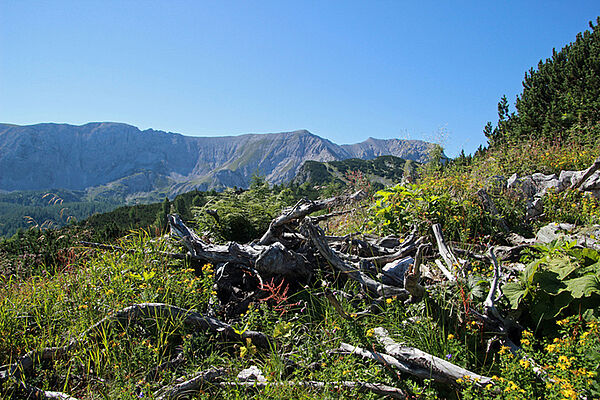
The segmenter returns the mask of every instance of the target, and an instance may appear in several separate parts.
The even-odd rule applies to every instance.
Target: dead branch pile
[[[315,212],[352,204],[364,195],[360,192],[350,195],[315,201],[302,200],[272,221],[267,232],[258,240],[248,244],[230,243],[223,245],[206,243],[176,215],[168,216],[172,234],[179,238],[187,250],[187,254],[160,253],[165,256],[214,265],[214,279],[220,304],[219,314],[225,321],[246,311],[249,304],[264,295],[265,282],[285,282],[293,286],[312,285],[316,269],[329,278],[332,286],[350,280],[357,282],[363,294],[374,299],[374,304],[392,296],[405,302],[417,302],[427,295],[427,284],[456,280],[458,271],[464,274],[469,264],[455,255],[451,247],[445,242],[439,224],[432,227],[435,246],[424,237],[418,237],[415,232],[403,239],[395,236],[381,237],[365,234],[355,234],[343,236],[327,236],[318,222],[340,214],[340,212],[311,216]],[[9,380],[16,381],[29,397],[73,399],[67,394],[43,391],[26,383],[36,363],[64,358],[76,348],[85,344],[99,327],[117,329],[144,317],[177,319],[196,330],[209,332],[227,342],[240,342],[248,337],[255,345],[277,352],[277,343],[262,332],[246,331],[240,334],[227,323],[207,315],[165,304],[144,303],[131,306],[108,315],[78,337],[71,339],[63,346],[32,351],[9,364],[0,367],[0,383]],[[402,373],[457,387],[465,375],[475,378],[476,385],[494,384],[492,379],[472,372],[413,347],[398,344],[383,328],[376,328],[375,335],[385,352],[369,350],[345,343],[335,351],[355,354],[375,361]],[[197,390],[206,382],[223,386],[232,385],[248,386],[255,390],[267,385],[291,385],[315,388],[353,388],[396,398],[406,398],[407,394],[400,389],[376,383],[295,381],[274,383],[262,381],[258,376],[244,380],[231,380],[223,370],[209,370],[167,385],[154,394],[158,399],[173,399]],[[495,268],[490,291],[480,313],[472,312],[485,328],[502,340],[508,341],[508,325],[494,305],[501,271],[494,252],[490,251],[488,256]],[[325,290],[324,295],[345,318],[350,318],[341,308],[333,296]],[[112,250],[120,248],[99,244],[85,243],[90,246]],[[511,342],[512,349],[521,357],[528,357]],[[439,270],[430,269],[426,265],[437,265]]]

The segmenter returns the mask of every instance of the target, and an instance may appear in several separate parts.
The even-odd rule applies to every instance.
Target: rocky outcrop
[[[600,200],[600,170],[592,169],[600,159],[595,162],[593,166],[584,171],[561,171],[559,175],[553,174],[549,175],[545,175],[541,173],[536,173],[522,177],[514,174],[507,180],[506,187],[510,189],[515,189],[521,192],[528,201],[526,218],[535,218],[543,213],[543,206],[542,197],[549,191],[553,191],[559,193],[571,188],[577,188],[582,191],[587,192]]]

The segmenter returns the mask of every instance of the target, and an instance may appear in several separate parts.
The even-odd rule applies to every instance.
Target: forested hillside
[[[72,222],[78,221],[97,213],[105,213],[117,207],[118,203],[107,201],[88,201],[85,197],[85,193],[81,191],[59,190],[45,190],[41,191],[27,191],[11,193],[0,193],[0,236],[10,237],[20,229],[26,229],[32,227],[57,228]]]

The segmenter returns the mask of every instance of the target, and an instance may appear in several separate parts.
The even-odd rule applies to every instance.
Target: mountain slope
[[[306,160],[329,161],[353,158],[369,159],[387,154],[423,162],[433,144],[420,141],[382,140],[370,138],[362,143],[340,146],[304,130],[280,133],[216,137],[192,137],[150,129],[143,131],[127,124],[104,122],[78,126],[49,123],[26,126],[0,124],[0,190],[9,191],[60,188],[75,190],[87,190],[91,197],[125,199],[154,198],[158,195],[171,195],[195,189],[202,190],[235,186],[247,187],[253,174],[257,173],[266,177],[270,183],[282,183],[292,179]]]

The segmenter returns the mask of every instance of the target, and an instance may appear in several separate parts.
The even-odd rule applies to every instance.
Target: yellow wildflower
[[[528,339],[524,338],[522,340],[521,338],[521,343],[522,345],[526,345],[526,346],[530,345],[530,341]]]
[[[576,399],[577,397],[577,393],[572,389],[567,389],[562,391],[563,396],[564,396],[568,399]]]
[[[449,340],[451,340],[455,338],[456,337],[452,334],[449,334],[447,338]]]
[[[526,369],[529,368],[530,364],[530,362],[528,360],[522,359],[519,362],[519,363],[522,367]]]
[[[553,344],[549,344],[548,346],[547,344],[545,348],[547,352],[551,353],[555,351],[557,346]]]

